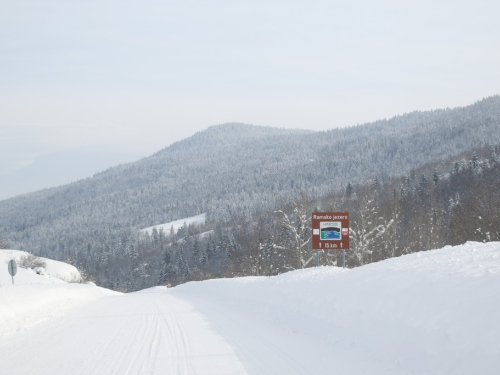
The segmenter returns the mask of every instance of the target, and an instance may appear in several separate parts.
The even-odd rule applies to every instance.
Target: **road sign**
[[[349,212],[318,212],[312,214],[312,224],[313,236],[312,247],[316,250],[349,250]]]
[[[17,265],[15,261],[16,260],[10,260],[8,264],[8,269],[9,273],[11,276],[15,276],[17,272]]]
[[[13,259],[9,261],[8,266],[8,271],[11,276],[12,276],[12,282],[14,285],[14,276],[16,275],[17,271],[17,265],[15,261]]]

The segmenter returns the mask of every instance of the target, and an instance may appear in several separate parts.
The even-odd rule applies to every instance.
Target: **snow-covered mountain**
[[[59,284],[0,285],[0,333],[6,332],[0,345],[0,361],[3,371],[12,375],[32,373],[33,366],[53,375],[74,373],[95,374],[109,373],[188,374],[331,374],[337,372],[351,374],[484,374],[497,374],[500,367],[500,323],[500,242],[468,244],[412,254],[352,269],[325,267],[294,271],[274,277],[250,277],[192,282],[172,288],[158,287],[128,294],[112,293],[90,285]],[[24,307],[42,302],[45,308],[28,310]],[[65,307],[52,317],[58,306]]]
[[[112,168],[87,179],[68,185],[6,200],[0,202],[0,235],[6,238],[12,247],[34,249],[38,254],[64,260],[69,254],[89,252],[103,243],[117,243],[127,233],[167,222],[206,213],[208,221],[231,222],[241,217],[250,217],[253,213],[271,210],[280,202],[285,202],[305,191],[309,197],[316,198],[345,187],[349,181],[354,184],[410,173],[412,169],[429,162],[438,162],[486,144],[500,144],[500,96],[494,96],[478,102],[468,107],[411,113],[359,126],[316,133],[239,124],[226,124],[212,127],[140,161]]]

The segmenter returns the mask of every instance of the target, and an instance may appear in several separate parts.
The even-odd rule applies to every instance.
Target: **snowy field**
[[[42,323],[0,337],[0,363],[4,372],[10,374],[46,373],[53,374],[401,374],[499,374],[500,367],[500,243],[468,243],[464,245],[409,255],[349,270],[327,267],[295,271],[275,277],[252,277],[188,283],[171,289],[160,287],[123,295],[105,291],[94,286],[62,283],[58,282],[12,286],[2,280],[0,291],[0,312],[16,316],[20,306],[30,304],[34,286],[60,296],[57,303],[93,291],[93,296]],[[18,295],[17,299],[6,303],[5,292]],[[59,289],[61,285],[73,291],[67,295]],[[7,323],[0,318],[0,333]]]
[[[166,223],[157,225],[142,229],[141,232],[146,232],[151,235],[155,227],[157,231],[163,230],[166,235],[170,234],[172,227],[175,233],[182,227],[185,225],[189,225],[193,223],[196,224],[204,224],[206,220],[206,213],[203,214]]]

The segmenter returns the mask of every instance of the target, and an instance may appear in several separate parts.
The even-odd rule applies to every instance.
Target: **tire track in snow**
[[[207,321],[201,313],[193,310],[191,303],[170,293],[165,287],[160,290],[146,291],[98,299],[69,312],[62,318],[56,318],[27,331],[12,335],[0,347],[0,362],[9,375],[22,375],[33,373],[34,367],[44,373],[54,375],[133,375],[202,375],[233,375],[246,374],[246,371],[231,347]]]
[[[179,319],[169,306],[165,303],[163,307],[167,309],[166,313],[161,310],[155,302],[159,315],[165,323],[163,326],[168,328],[168,335],[172,338],[171,342],[171,346],[166,349],[171,351],[170,357],[172,365],[174,366],[173,373],[181,375],[194,373],[189,371],[189,361],[187,360],[189,353],[184,342],[185,338],[184,337],[180,337],[179,332],[178,324],[177,320]],[[177,319],[172,319],[174,317]]]
[[[127,296],[121,296],[121,300],[115,301],[111,309],[106,310],[114,310],[117,314],[110,315],[115,319],[124,319],[118,328],[114,327],[114,321],[106,326],[103,333],[112,329],[115,333],[111,337],[107,336],[101,347],[94,351],[97,354],[89,357],[88,362],[92,364],[90,368],[86,369],[84,373],[89,374],[119,374],[111,367],[102,372],[102,363],[123,363],[124,359],[130,357],[130,353],[133,348],[131,337],[136,337],[141,333],[137,329],[136,321],[142,317],[147,317],[136,304],[133,309],[132,313],[128,315],[122,313],[128,305],[124,299]],[[125,342],[130,342],[123,348]],[[122,350],[117,348],[123,347]]]

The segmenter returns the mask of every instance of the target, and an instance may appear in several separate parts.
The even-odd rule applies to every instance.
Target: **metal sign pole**
[[[342,250],[342,259],[343,269],[345,269],[345,250]]]
[[[316,253],[316,267],[319,267],[319,251],[317,248]]]

